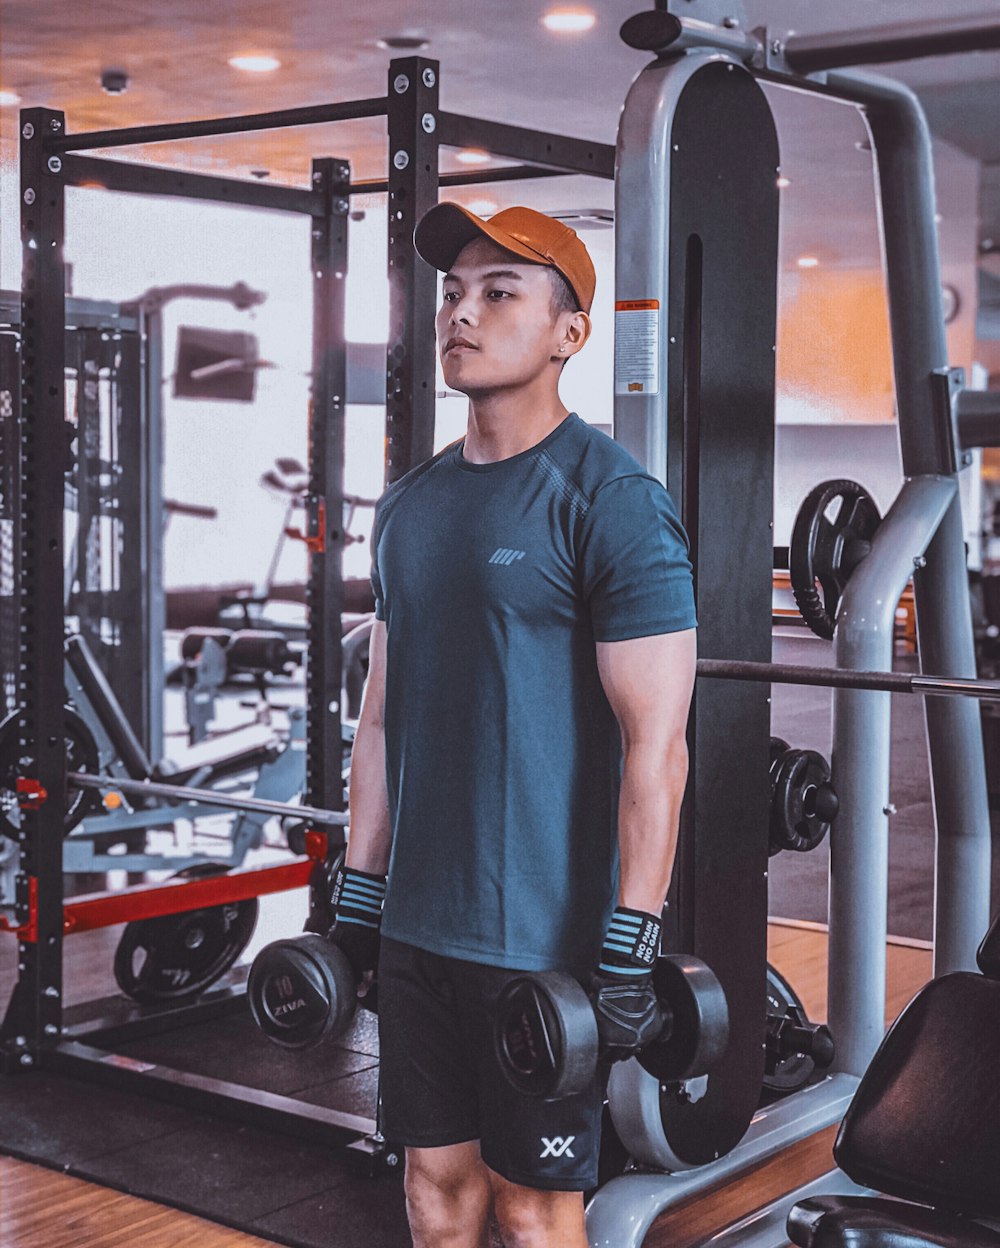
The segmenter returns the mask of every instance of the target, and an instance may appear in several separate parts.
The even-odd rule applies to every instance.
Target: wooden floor
[[[0,1157],[0,1248],[160,1248],[267,1248],[267,1242],[204,1220],[21,1161]],[[795,1146],[745,1176],[677,1207],[656,1221],[645,1241],[645,1248],[691,1248],[717,1230],[830,1169],[834,1127]],[[812,1019],[823,1020],[826,1007],[826,933],[820,926],[772,923],[769,930],[769,955],[776,968],[792,982]],[[888,952],[887,1022],[931,975],[931,952],[917,943],[891,943]]]

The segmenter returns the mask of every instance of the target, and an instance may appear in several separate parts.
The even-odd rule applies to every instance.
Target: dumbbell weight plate
[[[523,1095],[547,1099],[556,1099],[572,1095],[584,1089],[593,1078],[598,1058],[598,1033],[593,1007],[587,993],[575,979],[564,973],[549,971],[513,979],[500,991],[495,1008],[495,1042],[498,1059],[509,1082]]]
[[[305,1049],[343,1034],[353,1018],[358,1001],[355,980],[347,959],[341,950],[320,935],[306,934],[273,942],[262,950],[252,964],[247,983],[247,998],[254,1021],[270,1040],[286,1048]]]
[[[729,1034],[728,1005],[722,985],[711,969],[701,960],[689,955],[671,954],[659,956],[654,967],[654,986],[660,1002],[669,1009],[669,1025],[665,1030],[665,1038],[648,1045],[638,1054],[638,1060],[646,1071],[662,1082],[679,1081],[707,1073],[720,1061],[728,1045]]]

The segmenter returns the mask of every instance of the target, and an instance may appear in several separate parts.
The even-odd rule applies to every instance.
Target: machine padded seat
[[[874,1197],[829,1196],[811,1198],[798,1203],[789,1216],[787,1227],[790,1239],[801,1248],[962,1248],[1000,1248],[1000,1233],[956,1215],[896,1200]]]
[[[898,1197],[976,1217],[1000,1218],[1000,981],[970,972],[956,972],[931,981],[918,993],[893,1024],[867,1070],[841,1126],[833,1152],[839,1166],[858,1184]]]

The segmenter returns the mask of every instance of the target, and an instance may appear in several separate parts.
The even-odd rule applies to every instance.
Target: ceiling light
[[[784,189],[791,185],[791,180],[785,176],[779,176],[776,180],[776,184],[779,189]]]
[[[11,106],[19,104],[22,98],[13,90],[0,90],[0,106]]]
[[[491,216],[498,211],[499,205],[495,201],[487,199],[480,199],[467,202],[463,205],[466,209],[478,216],[485,217]]]
[[[228,63],[231,67],[245,72],[260,73],[272,72],[280,68],[282,62],[273,56],[260,54],[235,55],[229,58]]]
[[[480,165],[489,163],[490,157],[489,153],[478,149],[463,149],[455,154],[455,159],[462,164],[475,165]]]
[[[595,24],[596,18],[593,12],[585,9],[557,8],[550,11],[543,16],[542,23],[549,30],[556,33],[578,33],[590,30]]]
[[[818,257],[807,255],[798,257],[797,262],[798,267],[803,268],[814,268],[819,266],[820,262]]]
[[[388,50],[419,50],[425,48],[430,41],[425,37],[413,36],[381,36],[376,39],[377,47]]]

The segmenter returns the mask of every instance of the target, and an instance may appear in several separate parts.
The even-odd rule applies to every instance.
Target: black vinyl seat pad
[[[839,1165],[856,1183],[895,1196],[971,1216],[1000,1219],[1000,981],[967,972],[956,972],[932,981],[916,995],[889,1030],[859,1086],[839,1132],[833,1153]]]

